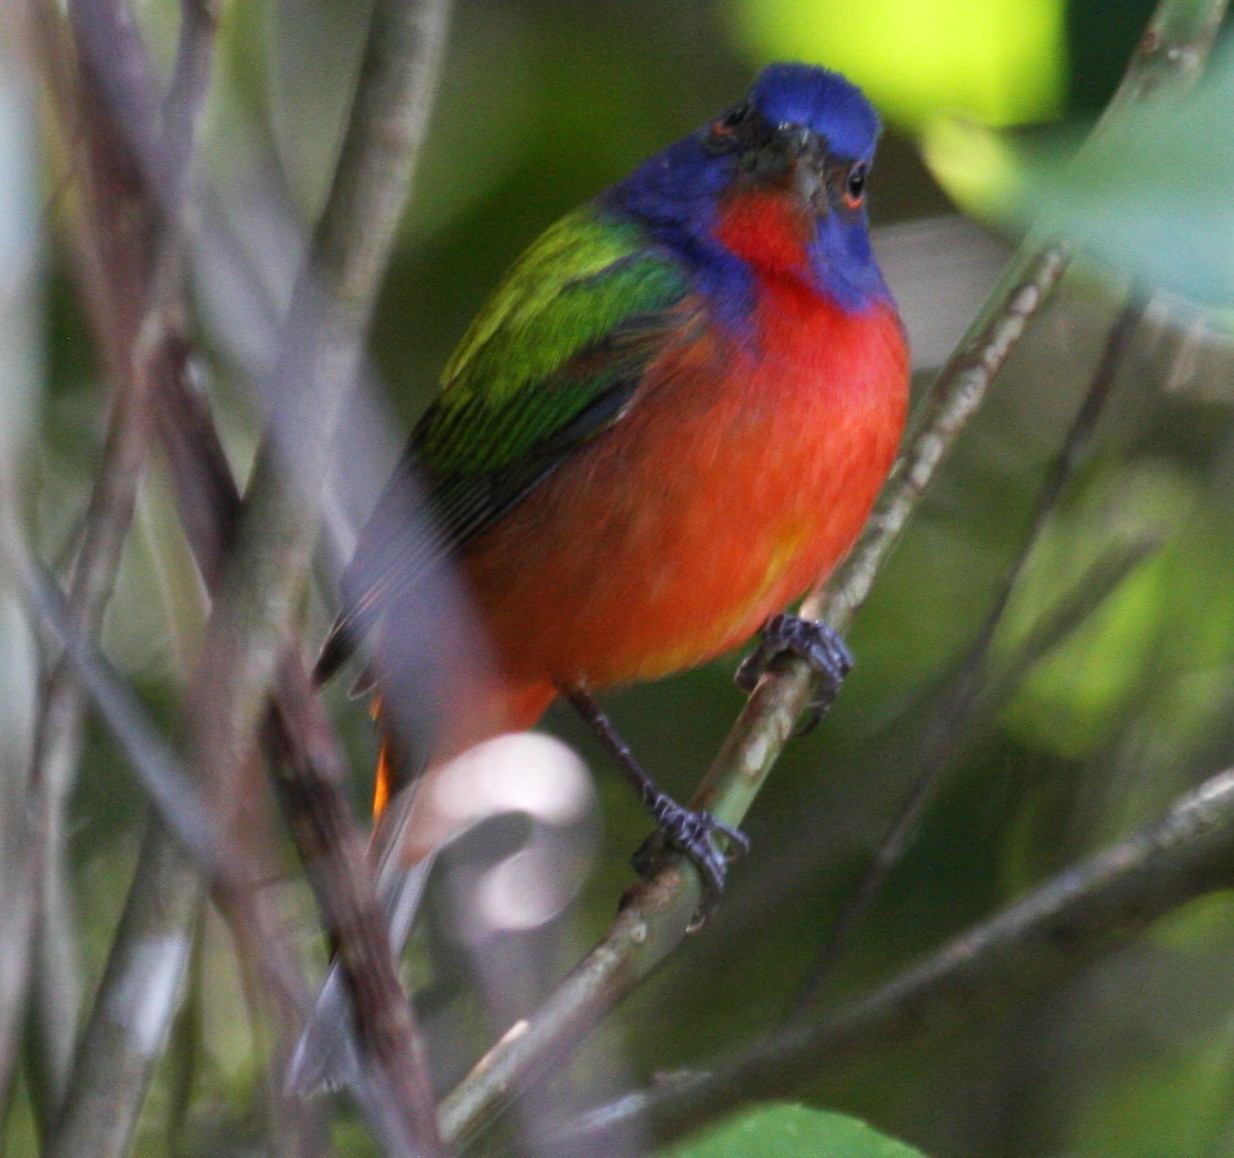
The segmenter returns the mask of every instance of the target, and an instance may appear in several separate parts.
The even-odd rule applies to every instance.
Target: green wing
[[[678,266],[665,254],[649,249],[646,235],[637,223],[601,217],[593,206],[585,206],[555,224],[523,255],[474,321],[443,373],[443,392],[419,425],[412,444],[425,467],[439,473],[483,471],[508,464],[566,425],[593,400],[634,369],[641,370],[648,347],[646,325],[683,297],[687,288]]]
[[[317,677],[326,679],[354,649],[387,598],[413,586],[428,567],[463,548],[543,480],[575,447],[619,419],[632,399],[647,364],[687,322],[681,307],[690,287],[673,259],[653,246],[641,226],[588,205],[552,226],[519,260],[478,315],[444,371],[442,392],[416,428],[406,455],[361,538],[356,555],[343,580],[343,609],[318,660]],[[419,513],[409,498],[411,473],[426,486],[432,527],[412,527]]]

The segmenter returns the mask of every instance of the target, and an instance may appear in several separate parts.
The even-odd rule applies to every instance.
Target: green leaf
[[[1217,57],[1202,84],[1185,98],[1174,94],[1135,108],[1101,129],[1073,156],[1074,128],[1023,144],[972,126],[950,124],[937,127],[926,137],[925,155],[939,181],[966,209],[1009,227],[1039,223],[1067,238],[1108,266],[1207,306],[1234,308],[1234,120],[1234,51]]]
[[[858,83],[885,116],[901,125],[918,125],[941,111],[958,112],[992,125],[1020,124],[1055,116],[1063,102],[1066,70],[1067,4],[1061,0],[868,0],[858,5],[833,2],[803,3],[799,0],[728,0],[732,30],[740,46],[762,62],[787,59],[824,63]]]
[[[660,1158],[827,1158],[922,1158],[921,1152],[879,1133],[858,1119],[802,1106],[776,1103],[757,1106],[704,1131],[661,1153]]]

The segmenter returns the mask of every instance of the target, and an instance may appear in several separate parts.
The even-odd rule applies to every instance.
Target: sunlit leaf
[[[915,126],[942,112],[960,113],[997,126],[1049,119],[1059,112],[1064,93],[1064,3],[1060,0],[867,0],[859,5],[841,0],[732,0],[730,5],[737,41],[759,60],[789,58],[821,63],[843,72],[861,86],[891,121]]]

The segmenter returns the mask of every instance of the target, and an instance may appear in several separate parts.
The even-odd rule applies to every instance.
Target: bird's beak
[[[782,166],[783,178],[801,202],[809,204],[820,215],[827,212],[828,204],[824,174],[824,163],[827,156],[826,144],[813,130],[801,125],[787,123],[777,126],[773,134],[769,151],[778,158]]]

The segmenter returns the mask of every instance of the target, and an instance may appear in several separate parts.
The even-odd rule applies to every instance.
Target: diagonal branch
[[[292,297],[271,385],[272,411],[237,528],[234,550],[222,573],[193,685],[192,764],[225,808],[238,784],[285,656],[312,558],[337,415],[352,385],[370,317],[424,137],[448,25],[447,0],[378,0],[373,11],[357,90],[332,188]],[[434,1107],[419,1039],[395,973],[393,963],[362,856],[349,858],[347,913],[359,914],[360,927],[345,925],[339,929],[365,935],[348,937],[341,958],[359,1010],[379,1011],[381,1016],[356,1018],[360,1046],[402,1136],[385,1139],[396,1153],[439,1153]],[[306,805],[317,799],[305,777],[311,764],[295,762],[283,786]],[[351,827],[341,824],[315,835],[325,842],[346,839]],[[344,913],[330,909],[333,899],[320,887],[317,896],[336,925]],[[357,978],[361,972],[379,989],[365,994]]]
[[[496,1045],[441,1105],[442,1134],[449,1142],[464,1143],[481,1130],[522,1087],[566,1056],[585,1031],[655,968],[682,941],[699,899],[698,878],[692,869],[677,859],[666,864],[654,879],[635,886],[609,932],[534,1014]],[[1037,310],[1058,282],[1068,263],[1067,249],[1030,235],[955,353],[936,378],[865,532],[823,596],[811,597],[801,612],[843,630],[860,606],[943,459]],[[813,693],[811,676],[802,662],[787,658],[775,662],[756,688],[689,807],[711,811],[723,823],[738,827]],[[1124,81],[1096,131],[1105,131],[1128,106],[1163,90],[1184,89],[1194,81],[1211,47],[1225,7],[1223,0],[1161,0]]]
[[[1234,885],[1234,769],[1226,769],[1178,800],[1164,816],[1117,844],[1057,876],[993,918],[965,932],[876,991],[836,1011],[796,1023],[690,1077],[626,1097],[590,1113],[562,1133],[570,1145],[602,1152],[607,1137],[620,1137],[631,1121],[650,1118],[658,1138],[670,1139],[713,1115],[768,1096],[784,1096],[825,1066],[835,1074],[872,1049],[885,1048],[935,1030],[953,1029],[983,1017],[1072,973],[1135,937],[1160,917],[1195,897]]]
[[[988,652],[1023,570],[1063,491],[1090,442],[1128,348],[1144,319],[1149,297],[1138,288],[1133,288],[1113,325],[1083,401],[1041,485],[1033,513],[1013,561],[1003,575],[991,605],[949,689],[917,744],[916,777],[905,803],[886,834],[864,876],[823,947],[818,960],[797,996],[798,1008],[816,999],[832,968],[905,851],[964,732],[964,726],[985,696]]]
[[[263,726],[263,746],[291,833],[316,894],[327,934],[346,953],[358,998],[354,1003],[357,1018],[388,1038],[388,1011],[405,1005],[401,990],[389,984],[390,960],[382,911],[375,905],[365,849],[340,788],[346,768],[297,650],[291,648],[283,658],[274,699]],[[241,508],[241,499],[207,408],[182,374],[168,383],[160,396],[159,433],[171,465],[177,504],[198,567],[210,590],[216,588]],[[396,1153],[406,1148],[406,1126],[390,1082],[379,1072],[365,1074],[369,1088],[363,1091],[360,1106],[375,1136]]]
[[[364,323],[358,301],[374,292],[403,196],[408,165],[400,163],[399,149],[412,153],[423,133],[430,93],[408,96],[400,86],[429,88],[444,41],[444,4],[384,6],[384,19],[374,25],[365,71],[331,209],[318,235],[323,259],[335,273],[336,315],[352,314],[353,341],[361,340]],[[390,1019],[407,1005],[393,975],[380,913],[372,900],[363,848],[337,786],[344,769],[296,656],[284,663],[278,714],[273,718],[283,798],[301,802],[297,816],[311,826],[294,825],[325,911],[328,928],[347,951],[363,997],[354,1003],[386,1055],[406,1054],[406,1017]],[[191,344],[182,328],[170,332],[166,359],[160,359],[153,394],[160,437],[171,461],[182,516],[203,575],[216,590],[224,559],[234,542],[241,503],[204,403],[187,383]],[[206,86],[200,30],[209,27],[211,13],[194,0],[187,0],[183,15],[180,50],[166,104],[167,149],[177,148],[176,128],[185,124]],[[141,157],[126,170],[134,178],[163,164],[153,150],[149,94],[126,91],[149,83],[149,70],[140,62],[123,64],[107,78],[131,137],[141,143]],[[98,1113],[98,1083],[111,1083],[106,1097],[135,1111],[142,1086],[126,1081],[131,1069],[120,1064],[117,1041],[102,1038],[103,1049],[85,1048],[82,1057],[114,1056],[116,1064],[83,1070],[76,1100],[88,1111],[65,1120],[106,1127],[117,1115]],[[166,838],[155,835],[147,843],[142,873],[148,881],[163,881],[165,930],[189,912],[186,863],[165,848]],[[398,1108],[410,1102],[386,1079],[385,1097],[371,1097],[370,1122],[395,1153],[407,1150],[407,1129]],[[97,259],[89,285],[107,288],[109,266],[123,255],[107,253]],[[140,52],[130,23],[113,37],[118,49]],[[63,1123],[56,1133],[70,1151],[87,1136]],[[141,922],[129,921],[115,946],[121,957]],[[130,903],[145,912],[152,899],[136,888]],[[95,43],[110,40],[92,9]],[[151,201],[139,186],[122,203]],[[126,10],[107,2],[101,12],[119,19]],[[301,317],[299,324],[316,334],[315,320]],[[186,141],[178,163],[187,165],[191,151]],[[145,251],[126,250],[138,266]],[[260,951],[261,937],[240,941]],[[424,35],[418,43],[412,35],[418,20]],[[122,979],[127,971],[120,965],[110,975]],[[330,314],[323,296],[313,305]],[[398,1075],[389,1056],[382,1063]],[[158,1054],[146,1051],[147,1067]],[[99,147],[104,158],[117,155]]]
[[[197,118],[209,80],[214,21],[205,4],[186,4],[176,68],[179,84],[165,124],[143,46],[123,3],[106,0],[74,0],[68,12],[79,63],[75,74],[64,66],[68,47],[60,26],[44,11],[38,16],[46,74],[58,99],[64,137],[75,140],[82,211],[76,238],[90,309],[114,392],[107,436],[71,574],[70,601],[76,630],[96,633],[112,591],[151,443],[150,404],[159,376],[184,322],[180,217]],[[32,764],[30,811],[35,828],[38,916],[32,994],[40,1108],[46,1120],[63,1100],[76,1035],[80,990],[64,880],[64,807],[74,782],[81,741],[81,701],[63,661],[53,668],[44,690]]]

